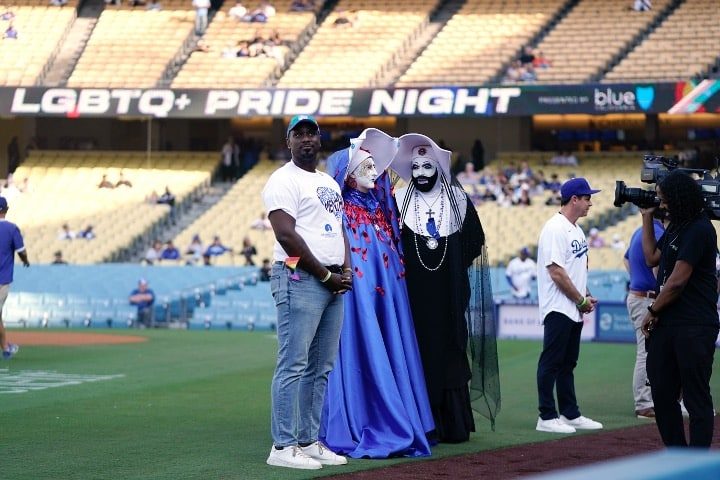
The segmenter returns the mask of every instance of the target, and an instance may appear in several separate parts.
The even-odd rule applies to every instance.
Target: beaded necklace
[[[416,224],[415,222],[416,231],[413,234],[416,253],[421,265],[428,271],[435,271],[439,269],[443,263],[447,252],[448,244],[447,238],[445,239],[443,253],[439,263],[434,267],[428,267],[423,260],[420,253],[418,245],[418,236],[426,240],[426,246],[431,250],[435,250],[438,246],[438,240],[433,236],[426,237],[416,232],[421,231],[421,225],[419,207],[417,199],[418,195],[417,191],[414,192],[416,197],[414,203]],[[436,227],[436,231],[439,238],[439,234],[443,219],[444,209],[445,204],[443,195],[444,187],[441,185],[440,198],[440,219]],[[428,225],[434,224],[434,219],[432,216],[432,211],[430,207],[427,213],[429,214]],[[431,233],[427,227],[426,228],[427,233]]]

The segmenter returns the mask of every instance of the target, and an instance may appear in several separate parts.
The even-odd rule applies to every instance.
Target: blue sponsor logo
[[[326,232],[332,232],[332,230],[333,230],[331,225],[329,224],[325,224],[324,228]]]
[[[650,86],[642,87],[638,86],[635,90],[636,98],[639,105],[643,110],[648,110],[652,106],[654,99],[654,87]]]

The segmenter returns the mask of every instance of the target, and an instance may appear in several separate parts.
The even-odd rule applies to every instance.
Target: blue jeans
[[[332,369],[338,350],[343,318],[343,295],[333,295],[318,279],[298,268],[291,279],[292,272],[282,265],[274,264],[272,270],[270,283],[277,310],[277,332],[279,348],[277,362],[271,388],[271,432],[275,446],[282,447],[315,442],[318,438],[320,419],[329,374]]]

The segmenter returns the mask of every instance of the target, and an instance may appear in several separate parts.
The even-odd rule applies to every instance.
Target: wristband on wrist
[[[658,312],[657,311],[653,309],[653,304],[651,304],[647,306],[647,309],[652,315],[657,317],[658,316]]]
[[[581,301],[576,303],[576,307],[579,309],[583,309],[588,303],[587,297],[583,296]]]
[[[343,271],[346,272],[351,272],[353,271],[352,268],[348,267],[343,268]]]
[[[332,274],[332,272],[328,270],[327,273],[324,278],[320,280],[321,282],[322,283],[326,283],[330,278]]]

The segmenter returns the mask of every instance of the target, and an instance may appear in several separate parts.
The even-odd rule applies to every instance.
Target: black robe
[[[460,442],[468,440],[470,432],[475,430],[468,384],[471,378],[471,368],[467,357],[468,333],[466,318],[471,292],[468,270],[482,253],[484,236],[478,215],[470,200],[466,198],[466,213],[461,230],[440,238],[438,247],[431,251],[426,244],[427,238],[416,234],[404,224],[401,235],[406,267],[406,279],[419,348],[422,359],[430,402],[436,426],[437,441],[445,442]],[[434,271],[427,270],[438,266],[445,250],[445,242],[448,242],[447,251],[440,267]]]

